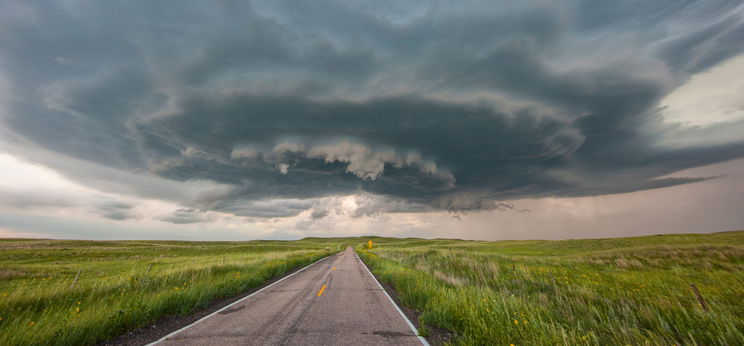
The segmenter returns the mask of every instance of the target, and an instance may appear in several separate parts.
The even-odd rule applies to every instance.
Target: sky
[[[466,1],[281,1],[56,1],[0,1],[0,236],[93,239],[172,239],[205,240],[293,239],[311,236],[359,236],[438,237],[488,240],[594,238],[671,233],[700,233],[744,229],[744,28],[744,5],[739,1]]]

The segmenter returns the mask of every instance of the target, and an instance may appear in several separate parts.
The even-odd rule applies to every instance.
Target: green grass
[[[449,329],[457,333],[453,343],[471,345],[510,345],[678,344],[725,345],[744,344],[744,232],[728,232],[706,235],[673,235],[610,239],[553,241],[510,241],[492,242],[379,238],[310,238],[298,241],[210,242],[142,241],[79,241],[0,239],[0,345],[53,344],[94,344],[174,314],[185,315],[204,308],[216,299],[233,296],[291,270],[343,249],[348,244],[359,244],[357,251],[381,279],[395,285],[402,302],[423,312],[420,319],[427,324]],[[703,312],[689,285],[696,284],[711,308]],[[372,239],[376,248],[366,251],[361,244]],[[83,271],[74,288],[70,287],[79,269]]]
[[[59,345],[91,344],[114,337],[172,314],[184,315],[204,308],[216,299],[233,296],[293,269],[306,265],[344,248],[343,239],[308,239],[297,241],[213,242],[141,241],[79,241],[0,239],[0,345],[55,344]],[[70,288],[75,276],[83,270],[75,286]]]
[[[401,302],[422,312],[421,321],[456,332],[454,343],[468,345],[596,345],[600,344],[667,345],[675,344],[726,345],[744,344],[744,231],[703,235],[674,235],[592,240],[479,242],[474,241],[402,239],[375,239],[375,249],[367,250],[360,244],[356,251],[383,281],[389,282],[399,291]],[[704,312],[691,288],[695,284],[711,308]]]

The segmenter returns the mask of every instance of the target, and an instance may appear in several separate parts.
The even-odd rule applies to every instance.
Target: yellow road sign
[[[373,241],[371,240],[369,240],[367,244],[368,244],[368,248],[370,248],[370,250],[373,246]]]

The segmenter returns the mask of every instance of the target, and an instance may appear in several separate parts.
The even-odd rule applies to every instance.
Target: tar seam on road
[[[326,287],[325,283],[324,286],[323,284],[317,295],[318,297],[322,295]]]
[[[324,257],[313,263],[308,265],[297,271],[286,276],[263,288],[224,307],[204,317],[190,324],[167,335],[153,342],[146,345],[146,346],[150,346],[155,345],[165,340],[170,337],[175,335],[199,323],[204,320],[217,314],[222,311],[227,309],[234,305],[239,303],[268,288],[294,275],[303,271],[309,267],[334,255],[330,255],[325,257]]]
[[[423,336],[419,335],[418,331],[412,323],[398,306],[395,302],[385,290],[363,261],[359,257],[356,253],[354,253],[358,260],[362,263],[364,267],[372,278],[377,284],[388,299],[408,325],[410,328],[418,338],[421,343],[425,346],[430,346],[427,340]]]

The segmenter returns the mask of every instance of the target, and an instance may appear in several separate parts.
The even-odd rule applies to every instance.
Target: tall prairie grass
[[[92,344],[121,334],[173,314],[184,315],[204,308],[216,299],[233,296],[295,268],[309,264],[342,248],[340,244],[332,241],[307,240],[291,242],[155,242],[133,241],[104,242],[37,240],[0,240],[0,345],[25,345],[34,344],[67,345]],[[83,270],[72,288],[75,276]]]
[[[405,240],[377,239],[375,248],[370,250],[358,245],[357,251],[379,277],[396,288],[404,305],[419,309],[424,323],[449,329],[455,333],[454,343],[466,345],[617,345],[744,345],[744,232],[726,232],[707,235],[676,235],[594,240],[483,242],[443,240]],[[705,311],[690,287],[696,285],[710,308]]]

